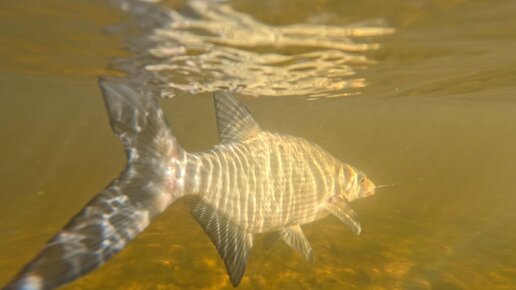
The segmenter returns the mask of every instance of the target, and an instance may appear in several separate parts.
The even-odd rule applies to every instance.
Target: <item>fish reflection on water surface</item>
[[[191,203],[193,216],[211,239],[224,261],[231,282],[236,288],[242,279],[255,234],[268,233],[270,242],[279,238],[310,261],[314,259],[313,251],[300,226],[317,220],[331,214],[340,219],[355,234],[360,234],[361,226],[349,204],[351,201],[374,194],[375,186],[362,172],[336,159],[319,147],[301,138],[261,130],[246,108],[228,92],[215,92],[214,101],[221,144],[203,152],[191,153],[183,150],[171,132],[156,98],[149,94],[141,94],[125,80],[110,79],[100,81],[112,128],[124,145],[128,161],[124,171],[93,199],[59,232],[52,238],[36,258],[26,266],[5,289],[51,289],[72,281],[100,266],[127,245],[134,237],[148,226],[152,218],[162,212],[181,196],[190,195],[196,197]]]
[[[118,60],[113,65],[141,83],[148,82],[159,88],[161,96],[170,97],[185,93],[204,93],[228,89],[252,96],[301,96],[310,100],[340,97],[359,94],[368,81],[356,74],[359,69],[377,63],[365,54],[380,47],[377,38],[394,33],[394,29],[381,20],[356,23],[338,26],[309,23],[300,23],[278,26],[264,23],[245,13],[235,10],[230,4],[195,0],[186,2],[175,9],[135,0],[112,0],[121,3],[122,8],[135,17],[140,26],[148,27],[140,37],[132,36],[128,44],[135,56],[125,60]]]

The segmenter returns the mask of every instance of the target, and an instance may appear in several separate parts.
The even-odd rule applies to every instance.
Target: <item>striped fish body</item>
[[[202,153],[188,154],[186,168],[187,190],[200,195],[201,199],[250,233],[258,233],[274,231],[284,227],[308,223],[327,215],[328,211],[321,205],[332,195],[337,185],[336,177],[339,167],[345,166],[319,147],[301,138],[263,131],[255,136],[239,143],[224,144]]]
[[[280,239],[295,250],[299,252],[308,260],[313,260],[312,248],[299,226],[332,214],[342,221],[356,234],[360,233],[361,227],[353,211],[349,206],[350,201],[370,195],[374,193],[374,184],[359,171],[339,161],[318,146],[300,138],[261,130],[245,107],[228,93],[218,92],[215,96],[215,107],[221,144],[205,152],[187,154],[182,169],[184,179],[180,183],[185,185],[184,193],[198,195],[199,200],[193,207],[192,214],[212,240],[224,260],[230,279],[234,286],[238,285],[244,272],[248,256],[253,244],[253,238],[256,233],[273,232],[272,239]]]
[[[203,152],[190,153],[181,148],[169,127],[157,100],[152,96],[139,94],[132,84],[121,79],[103,80],[100,84],[113,131],[123,143],[127,158],[127,165],[120,175],[99,193],[52,238],[35,258],[26,265],[3,290],[36,290],[53,289],[77,279],[102,265],[145,229],[155,216],[162,212],[176,200],[185,195],[196,196],[191,203],[193,216],[211,239],[224,261],[231,282],[236,288],[243,276],[255,234],[269,232],[269,241],[281,240],[309,260],[313,260],[312,248],[299,226],[331,214],[340,219],[356,234],[360,234],[360,225],[349,205],[350,201],[374,194],[374,184],[361,172],[339,161],[316,145],[300,138],[261,130],[246,108],[229,93],[215,92],[214,102],[221,144]]]

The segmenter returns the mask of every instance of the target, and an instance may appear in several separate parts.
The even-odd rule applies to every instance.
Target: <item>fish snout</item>
[[[376,186],[375,185],[370,179],[366,178],[365,177],[364,183],[363,181],[362,188],[363,196],[364,198],[375,194],[375,190]]]

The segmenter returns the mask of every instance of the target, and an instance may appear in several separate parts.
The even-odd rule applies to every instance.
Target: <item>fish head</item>
[[[357,199],[362,198],[364,198],[373,195],[375,192],[375,185],[368,177],[363,174],[362,175],[356,188],[357,194],[356,193]]]
[[[361,199],[373,195],[375,192],[375,184],[361,171],[351,167],[352,166],[344,166],[339,173],[339,180],[340,188],[339,193],[349,202],[357,199]]]

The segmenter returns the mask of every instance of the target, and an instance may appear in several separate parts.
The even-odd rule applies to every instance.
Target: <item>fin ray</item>
[[[306,260],[310,262],[314,262],[315,260],[312,249],[301,228],[299,225],[295,225],[282,229],[279,231],[279,235],[284,242],[292,248],[304,256]]]
[[[253,118],[247,108],[240,103],[230,92],[218,91],[214,93],[214,102],[217,119],[217,123],[219,132],[219,138],[222,143],[226,143],[239,142],[258,134],[260,130],[258,125]]]
[[[232,284],[234,287],[238,286],[244,274],[249,254],[253,244],[253,235],[243,229],[202,201],[199,201],[192,206],[192,214],[197,221],[208,235],[217,249],[220,255],[223,259]]]
[[[361,231],[361,226],[359,221],[356,215],[353,210],[349,205],[347,201],[342,198],[334,195],[326,205],[326,209],[332,214],[338,218],[356,235],[360,235]]]

